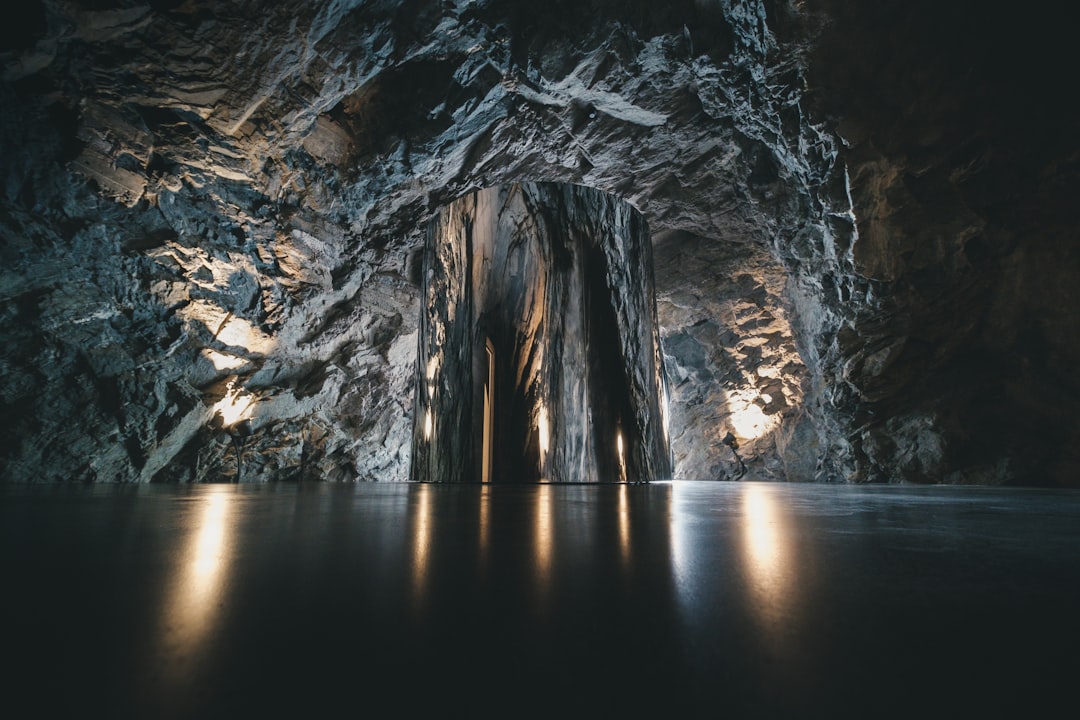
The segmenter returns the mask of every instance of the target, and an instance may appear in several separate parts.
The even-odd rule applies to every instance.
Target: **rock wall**
[[[531,3],[514,0],[75,2],[47,0],[8,18],[0,44],[0,474],[9,481],[180,481],[242,479],[404,480],[408,475],[422,231],[438,208],[474,189],[514,182],[562,182],[597,188],[634,204],[677,259],[670,275],[657,268],[665,356],[684,372],[682,389],[672,393],[678,477],[732,477],[742,466],[716,436],[734,418],[733,402],[774,424],[767,435],[736,438],[750,474],[794,480],[1076,484],[1080,440],[1075,243],[1078,146],[1063,107],[1064,26],[1035,12],[1005,12],[966,0],[948,6],[887,0],[866,7],[830,0],[705,0]]]
[[[837,129],[841,161],[847,169],[858,238],[852,248],[852,270],[873,289],[861,302],[850,329],[839,332],[842,378],[857,394],[846,414],[859,478],[871,480],[1077,485],[1080,457],[1078,311],[1074,284],[1080,270],[1075,245],[1077,226],[1072,197],[1080,184],[1080,153],[1062,88],[1072,40],[1049,6],[1038,2],[1024,10],[964,1],[944,5],[927,2],[892,4],[811,3],[827,19],[809,63],[807,109]]]
[[[565,482],[644,482],[672,477],[663,406],[664,379],[656,312],[651,240],[644,218],[629,205],[593,189],[556,184],[529,184],[484,189],[459,199],[440,211],[430,227],[426,244],[416,387],[411,478],[418,481]]]
[[[663,333],[665,365],[670,384],[672,444],[677,479],[695,479],[704,475],[721,479],[754,479],[829,480],[824,461],[828,440],[820,437],[803,403],[808,377],[797,350],[787,314],[790,305],[786,300],[788,276],[782,265],[764,248],[751,244],[710,243],[689,233],[671,232],[657,236],[655,246],[658,312]],[[724,444],[729,432],[736,442]]]

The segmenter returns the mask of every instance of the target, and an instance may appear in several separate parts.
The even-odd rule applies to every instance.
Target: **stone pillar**
[[[664,378],[655,309],[650,236],[644,218],[630,205],[594,189],[559,184],[517,184],[479,190],[444,207],[429,226],[424,260],[411,477],[413,481],[478,482],[486,477],[493,482],[641,482],[671,477],[671,461],[663,414]]]

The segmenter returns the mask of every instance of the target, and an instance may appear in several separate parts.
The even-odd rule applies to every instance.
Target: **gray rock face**
[[[823,479],[819,460],[826,442],[819,439],[802,401],[807,387],[807,371],[797,352],[787,314],[786,288],[787,273],[765,248],[749,244],[714,244],[687,233],[671,232],[656,237],[655,252],[659,315],[670,391],[672,442],[677,479],[695,479],[705,471],[709,477],[810,481]],[[722,442],[730,432],[739,445],[735,449]]]
[[[475,189],[519,182],[564,182],[599,189],[636,206],[654,234],[659,318],[665,361],[675,371],[670,398],[675,477],[750,476],[795,480],[1075,484],[1080,466],[1080,405],[1075,194],[1080,156],[1061,98],[1064,26],[975,4],[884,1],[870,5],[818,0],[527,3],[516,0],[116,3],[48,2],[9,19],[0,47],[0,471],[9,481],[194,481],[232,479],[406,480],[411,457],[422,235],[437,209]]]
[[[448,205],[431,223],[425,253],[411,478],[420,481],[463,482],[639,482],[671,478],[671,468],[663,406],[664,377],[657,324],[650,235],[642,215],[627,204],[593,189],[555,184],[517,184],[477,191]]]

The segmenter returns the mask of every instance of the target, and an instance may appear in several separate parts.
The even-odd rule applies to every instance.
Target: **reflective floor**
[[[118,487],[0,487],[0,545],[5,705],[35,708],[27,717],[248,717],[258,715],[405,717],[417,713],[467,717],[558,712],[567,717],[656,712],[666,717],[1049,717],[1077,698],[1080,673],[1080,492],[1012,489],[816,486],[746,483],[677,483],[644,485],[494,487],[429,485]]]

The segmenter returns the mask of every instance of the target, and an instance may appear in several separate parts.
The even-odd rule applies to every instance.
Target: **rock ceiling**
[[[224,2],[34,2],[2,30],[0,101],[0,400],[3,404],[0,473],[15,481],[186,481],[234,478],[240,461],[244,479],[404,480],[408,475],[418,315],[417,252],[436,209],[474,189],[512,182],[565,182],[597,188],[628,201],[645,214],[653,234],[658,311],[670,392],[675,477],[1076,485],[1080,476],[1076,212],[1078,145],[1066,107],[1071,77],[1064,25],[1031,9],[1004,12],[979,3],[689,0],[669,2],[467,0]]]

